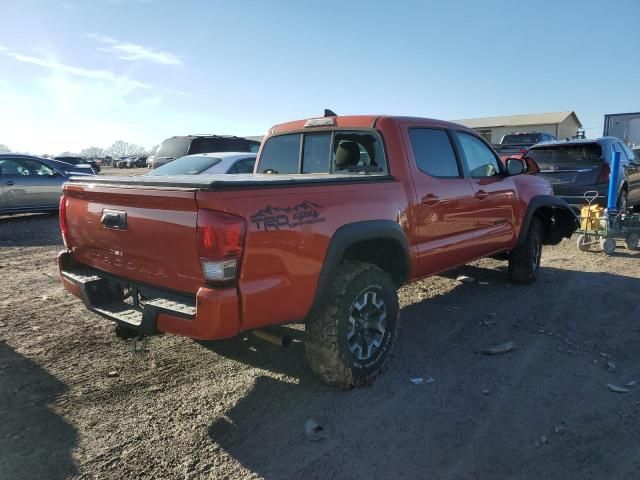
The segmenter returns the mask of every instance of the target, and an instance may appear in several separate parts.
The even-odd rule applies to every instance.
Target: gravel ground
[[[613,393],[606,384],[624,385],[640,378],[640,253],[620,249],[614,257],[577,251],[572,241],[543,251],[543,271],[535,286],[521,287],[506,283],[506,263],[487,259],[461,269],[408,286],[399,291],[402,306],[399,337],[387,369],[371,387],[344,392],[318,383],[307,366],[302,342],[297,341],[288,349],[279,349],[250,335],[219,342],[199,342],[172,336],[153,337],[142,351],[134,351],[134,343],[116,340],[111,323],[85,310],[81,302],[61,289],[54,257],[62,247],[55,215],[0,217],[0,479],[117,478],[294,478],[567,479],[640,479],[640,385],[629,387],[629,393]],[[315,442],[304,439],[303,423],[311,417],[323,426],[328,438]],[[480,354],[482,349],[508,341],[515,342],[515,351],[494,356]],[[302,339],[302,326],[284,327],[298,340]],[[434,382],[413,385],[412,377],[432,377]],[[455,281],[461,273],[476,279],[472,284]]]

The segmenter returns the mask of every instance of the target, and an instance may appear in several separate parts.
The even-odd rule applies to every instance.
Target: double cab
[[[495,151],[480,135],[464,126],[433,119],[390,116],[327,116],[282,123],[270,129],[262,144],[253,174],[75,178],[66,184],[60,206],[60,221],[65,247],[57,259],[64,288],[83,300],[89,309],[115,322],[118,329],[141,335],[168,333],[199,339],[223,339],[247,331],[292,322],[305,322],[305,348],[311,368],[325,382],[344,387],[368,384],[382,368],[397,333],[398,287],[490,255],[507,257],[510,281],[527,284],[537,279],[543,245],[557,244],[579,226],[571,207],[553,195],[549,183],[539,176],[523,175],[524,165],[518,158],[501,162]]]

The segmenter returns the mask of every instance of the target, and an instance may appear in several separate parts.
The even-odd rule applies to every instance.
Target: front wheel
[[[326,304],[311,313],[306,323],[305,346],[308,361],[315,374],[326,383],[346,388],[353,386],[361,386],[371,383],[386,362],[394,340],[399,310],[396,288],[388,273],[375,265],[358,262],[348,262],[341,265],[331,288],[329,299]]]
[[[535,281],[539,273],[542,248],[542,222],[537,218],[533,218],[529,227],[525,241],[517,246],[510,255],[509,259],[508,270],[509,278],[512,282],[522,284],[529,284]]]

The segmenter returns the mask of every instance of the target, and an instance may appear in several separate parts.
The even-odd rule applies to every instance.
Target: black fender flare
[[[403,253],[402,264],[402,284],[408,279],[410,271],[410,260],[409,247],[406,236],[399,224],[391,220],[370,220],[351,223],[343,225],[336,230],[329,243],[319,277],[312,307],[312,311],[326,302],[332,281],[335,276],[341,261],[349,247],[361,241],[382,239],[396,241],[399,245]]]
[[[551,222],[550,229],[542,240],[545,245],[556,245],[564,238],[569,238],[579,228],[579,220],[573,208],[562,199],[551,195],[538,195],[531,198],[529,203],[523,220],[518,239],[518,245],[522,245],[526,240],[531,223],[535,215],[541,211],[551,211]]]

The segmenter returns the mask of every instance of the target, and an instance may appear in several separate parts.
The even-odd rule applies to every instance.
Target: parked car
[[[191,155],[186,156],[164,165],[147,173],[146,175],[157,176],[184,175],[211,174],[249,174],[253,173],[255,163],[257,154],[253,153],[239,152],[224,152],[220,153],[210,153]]]
[[[597,139],[561,141],[551,142],[534,146],[525,154],[525,158],[533,159],[541,169],[538,175],[550,182],[555,194],[577,209],[585,203],[584,193],[588,191],[597,191],[599,196],[598,201],[603,206],[607,205],[608,188],[611,171],[610,167],[613,151],[620,152],[621,161],[617,189],[617,206],[621,209],[640,205],[640,163],[637,156],[617,137],[602,137]]]
[[[557,140],[555,136],[542,132],[535,132],[531,133],[515,133],[504,135],[499,145],[494,145],[494,148],[501,158],[520,158],[532,146],[538,143]]]
[[[54,160],[50,160],[32,156],[7,153],[9,154],[0,154],[0,213],[42,212],[56,210],[59,205],[63,183],[72,176],[94,176],[93,171],[89,165],[79,165],[75,166]]]
[[[124,161],[124,168],[133,168],[146,167],[146,162],[147,158],[146,154],[141,156],[133,156],[129,157],[125,160]]]
[[[101,169],[100,165],[94,160],[86,159],[81,157],[65,156],[59,156],[54,158],[55,160],[74,165],[89,164],[93,169],[95,173],[100,173]]]
[[[523,175],[524,162],[513,158],[504,167],[493,149],[479,134],[463,126],[438,120],[387,116],[328,116],[281,124],[271,129],[263,144],[255,170],[264,174],[101,177],[99,190],[89,181],[75,179],[66,185],[60,214],[65,250],[58,256],[63,287],[83,300],[89,309],[115,322],[120,337],[167,332],[199,339],[218,339],[235,336],[240,332],[304,319],[306,355],[313,370],[325,382],[345,387],[370,383],[386,361],[397,333],[398,306],[397,287],[487,256],[508,255],[508,276],[514,283],[531,283],[538,277],[542,246],[556,244],[576,230],[579,221],[567,203],[553,196],[548,181],[534,175]]]
[[[222,152],[246,152],[257,153],[260,146],[260,142],[239,137],[233,136],[203,135],[191,135],[187,136],[177,136],[164,140],[159,146],[155,154],[151,168],[157,168],[178,158],[188,155],[201,153]]]

